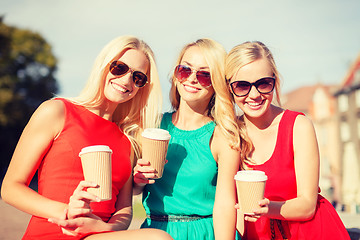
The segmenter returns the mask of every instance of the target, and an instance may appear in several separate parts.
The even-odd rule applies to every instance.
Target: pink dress
[[[43,158],[39,167],[38,176],[38,193],[46,197],[64,203],[68,203],[70,197],[80,181],[84,179],[82,170],[81,161],[78,155],[82,148],[91,145],[107,145],[113,150],[112,159],[112,200],[104,201],[97,203],[90,203],[94,214],[102,218],[103,221],[108,221],[115,211],[115,205],[118,193],[128,179],[131,173],[131,166],[130,157],[131,147],[128,139],[115,123],[108,121],[89,111],[83,107],[72,103],[64,99],[56,99],[63,101],[65,108],[65,124],[61,133],[50,145]],[[80,237],[75,237],[64,235],[61,230],[56,224],[50,223],[44,218],[33,216],[30,221],[25,233],[23,239],[49,240],[62,239],[80,239]]]
[[[245,222],[245,230],[244,239],[252,240],[284,239],[299,240],[307,239],[311,240],[316,239],[342,239],[350,239],[349,235],[337,213],[331,203],[319,194],[318,197],[315,215],[312,219],[305,221],[293,221],[270,219],[266,217],[262,217],[254,223],[249,222]],[[264,171],[268,177],[265,189],[265,197],[273,201],[283,201],[298,197],[297,196],[296,178],[294,166],[293,135],[293,128],[295,119],[300,113],[286,110],[283,115],[279,125],[277,140],[275,149],[270,159],[263,164],[259,165],[249,165],[252,169]]]

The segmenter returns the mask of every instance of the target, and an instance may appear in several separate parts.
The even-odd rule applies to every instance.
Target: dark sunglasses
[[[128,65],[120,61],[113,61],[110,66],[110,71],[113,75],[117,76],[121,76],[125,75],[128,71],[131,71],[132,75],[132,78],[134,82],[136,87],[144,87],[147,82],[147,75],[139,71],[135,71],[131,69]]]
[[[206,87],[212,86],[211,85],[211,77],[210,72],[201,70],[194,70],[188,66],[184,65],[179,65],[175,68],[174,75],[178,80],[178,81],[182,83],[183,82],[189,78],[194,71],[195,71],[197,80],[201,86]]]
[[[274,88],[275,84],[275,78],[273,77],[266,77],[258,80],[253,83],[247,82],[249,81],[235,81],[231,83],[230,84],[231,89],[235,96],[242,97],[247,95],[250,93],[252,86],[256,86],[255,87],[259,93],[263,94],[267,94],[272,92]]]

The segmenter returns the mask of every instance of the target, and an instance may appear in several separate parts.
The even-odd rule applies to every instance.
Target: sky
[[[246,41],[258,40],[266,44],[273,53],[278,69],[282,77],[282,92],[286,93],[300,87],[317,84],[336,85],[342,82],[351,64],[360,53],[360,0],[303,0],[299,1],[285,0],[246,0],[183,0],[179,1],[165,0],[64,0],[57,1],[41,0],[0,0],[0,15],[5,16],[4,20],[5,24],[21,28],[25,28],[41,34],[53,48],[53,54],[58,58],[58,69],[56,75],[60,88],[58,95],[66,97],[76,97],[85,85],[96,56],[109,41],[121,35],[135,35],[149,44],[155,54],[162,86],[164,111],[170,110],[168,94],[170,88],[169,74],[182,47],[188,43],[204,37],[213,39],[222,44],[228,52],[236,45]]]

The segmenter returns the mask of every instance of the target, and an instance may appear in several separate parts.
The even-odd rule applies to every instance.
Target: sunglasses
[[[235,81],[230,84],[231,89],[234,95],[241,97],[248,95],[250,93],[252,86],[256,86],[255,87],[259,93],[263,94],[267,94],[272,92],[274,88],[275,84],[275,78],[273,77],[266,77],[258,80],[253,83],[252,83],[245,81]]]
[[[174,75],[179,81],[181,83],[188,79],[194,71],[196,74],[196,78],[200,85],[204,87],[208,87],[212,85],[211,83],[211,79],[210,72],[208,71],[199,70],[195,70],[185,65],[179,65],[175,68]]]
[[[113,75],[118,76],[122,76],[126,74],[127,72],[131,71],[133,81],[136,87],[144,87],[147,82],[147,75],[139,71],[135,71],[131,69],[128,65],[120,61],[113,61],[110,66],[110,71]]]

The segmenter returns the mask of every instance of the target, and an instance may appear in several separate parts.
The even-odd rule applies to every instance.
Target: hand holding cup
[[[149,161],[151,167],[155,168],[155,175],[153,179],[157,179],[162,177],[164,167],[166,160],[166,156],[169,142],[171,137],[168,131],[162,129],[152,128],[146,128],[142,134],[142,159]]]
[[[157,173],[156,171],[152,166],[151,168],[150,163],[148,160],[142,159],[138,159],[138,160],[135,167],[134,166],[133,176],[133,180],[136,185],[139,186],[143,187],[144,186],[147,184],[151,184],[155,183],[154,176],[155,178]]]

